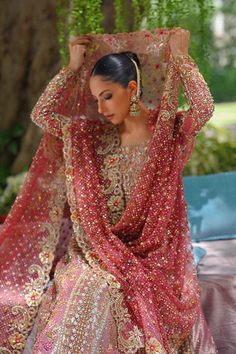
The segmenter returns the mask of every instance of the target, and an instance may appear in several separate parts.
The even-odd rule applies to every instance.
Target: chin
[[[123,121],[124,120],[117,118],[113,118],[115,119],[108,120],[106,120],[114,125],[118,125],[122,123]]]
[[[113,125],[117,125],[121,124],[121,122],[114,120],[115,121],[110,121]]]

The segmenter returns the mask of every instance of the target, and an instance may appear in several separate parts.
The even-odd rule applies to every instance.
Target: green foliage
[[[1,166],[0,171],[0,195],[1,193],[6,186],[6,181],[8,176],[10,176],[10,167],[8,166]]]
[[[25,178],[27,172],[23,172],[15,176],[9,176],[6,180],[6,186],[4,189],[0,189],[0,215],[6,215],[9,211],[18,193],[19,189],[23,182]]]
[[[23,135],[25,130],[23,126],[22,125],[18,123],[13,128],[7,129],[4,130],[0,132],[0,155],[4,156],[4,154],[7,154],[8,158],[8,160],[12,161],[17,155],[19,151],[21,139]],[[9,161],[6,162],[8,163],[3,163],[1,164],[0,173],[0,190],[5,187],[6,183],[6,179],[8,175],[9,177],[10,172]]]
[[[220,6],[215,10],[219,13],[224,16],[224,30],[225,32],[220,35],[214,40],[210,40],[210,70],[209,74],[210,80],[210,86],[215,102],[229,102],[236,101],[236,89],[235,91],[236,73],[235,61],[236,53],[236,33],[235,29],[236,17],[236,4],[235,0],[224,0]]]
[[[175,27],[182,27],[188,29],[191,33],[191,42],[190,53],[200,66],[201,71],[205,74],[208,61],[208,43],[209,25],[213,10],[213,0],[189,0],[189,1],[175,0],[114,0],[113,4],[115,11],[115,27],[114,32],[124,32],[138,30],[146,28],[147,29],[166,27],[170,28]],[[103,16],[102,11],[102,0],[57,0],[58,28],[59,43],[61,56],[64,62],[68,55],[67,46],[67,42],[70,35],[80,35],[86,33],[99,33],[103,32],[102,23]]]
[[[147,22],[147,28],[164,27],[170,28],[175,27],[181,27],[189,30],[191,34],[190,45],[190,54],[197,62],[200,67],[201,72],[206,76],[208,73],[209,45],[209,34],[210,22],[214,9],[212,0],[191,0],[187,1],[177,0],[156,0],[151,2],[152,3]]]
[[[215,66],[217,67],[212,67],[210,70],[210,79],[211,77],[210,84],[211,92],[216,103],[217,102],[235,102],[236,100],[236,92],[235,88],[236,78],[236,68],[234,67],[223,67]]]
[[[134,20],[134,30],[136,30],[140,29],[143,16],[143,11],[145,7],[142,6],[149,5],[149,1],[148,3],[147,0],[145,4],[139,0],[133,0],[132,3],[133,14]]]
[[[127,9],[127,5],[128,3],[122,0],[114,0],[115,16],[115,32],[127,32],[128,30],[128,20],[127,16],[128,12]]]
[[[196,140],[195,148],[192,154],[191,158],[186,166],[184,171],[184,175],[202,175],[221,172],[232,171],[236,171],[236,142],[233,137],[228,131],[223,128],[217,128],[209,123],[199,134]]]
[[[0,153],[6,152],[10,152],[13,156],[17,155],[19,142],[19,138],[21,138],[24,132],[24,129],[22,125],[20,124],[16,124],[13,128],[2,130],[4,131],[0,132]]]
[[[65,0],[57,0],[57,29],[58,33],[59,47],[61,58],[63,63],[67,62],[68,58],[68,50],[67,43],[69,38],[76,36],[82,35],[88,33],[99,33],[103,32],[102,23],[103,18],[102,11],[102,0],[75,0],[71,1]]]

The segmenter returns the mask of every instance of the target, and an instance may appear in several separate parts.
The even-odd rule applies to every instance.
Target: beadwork
[[[142,349],[149,353],[170,353],[178,350],[188,340],[199,313],[199,291],[192,257],[181,174],[185,164],[190,155],[196,134],[211,116],[213,111],[213,102],[209,91],[194,62],[188,57],[174,59],[165,55],[170,30],[154,30],[130,34],[104,35],[94,35],[93,53],[78,76],[66,67],[51,81],[32,112],[32,120],[44,129],[45,133],[26,180],[1,232],[2,247],[0,261],[1,275],[0,340],[2,352],[21,354],[29,332],[33,325],[42,296],[48,282],[65,209],[70,206],[69,216],[73,227],[67,255],[60,260],[56,267],[53,285],[46,291],[39,316],[40,320],[35,350],[39,349],[48,352],[81,352],[81,348],[88,353],[99,342],[101,354],[106,345],[102,339],[104,334],[96,326],[96,321],[103,323],[106,313],[113,329],[110,334],[110,350],[117,349],[122,353],[134,353]],[[88,79],[91,67],[100,56],[108,52],[129,49],[131,44],[143,63],[144,102],[150,107],[149,123],[152,134],[151,140],[142,146],[125,148],[120,147],[119,135],[115,127],[98,116],[88,90]],[[181,81],[190,107],[189,111],[177,113],[179,80]],[[86,341],[90,333],[96,333],[94,340]]]

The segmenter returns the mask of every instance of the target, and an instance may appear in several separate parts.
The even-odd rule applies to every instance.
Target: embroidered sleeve
[[[79,74],[74,72],[68,67],[63,67],[60,71],[49,83],[45,90],[42,94],[35,106],[31,114],[31,119],[40,127],[50,133],[58,137],[61,137],[61,130],[63,123],[69,120],[72,115],[72,111],[78,91]]]
[[[195,137],[204,124],[211,118],[214,110],[214,105],[212,97],[208,87],[203,77],[199,71],[197,65],[193,61],[189,55],[184,55],[176,58],[172,58],[172,62],[176,70],[179,74],[180,78],[188,104],[190,108],[186,111],[177,112],[177,116],[181,121],[180,131],[182,132],[184,136],[188,138]]]

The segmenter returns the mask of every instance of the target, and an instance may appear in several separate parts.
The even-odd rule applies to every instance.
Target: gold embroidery
[[[15,332],[17,333],[12,334],[9,338],[9,342],[10,342],[12,348],[15,349],[20,349],[18,350],[24,349],[25,342],[25,338],[22,334]]]
[[[131,191],[137,181],[144,163],[147,157],[146,152],[146,144],[135,145],[126,147],[120,147],[120,141],[119,132],[116,126],[110,126],[110,124],[104,124],[102,133],[98,138],[100,143],[96,151],[98,155],[104,156],[103,163],[100,170],[100,174],[102,181],[101,186],[103,192],[107,199],[108,211],[111,222],[114,224],[119,221],[130,197]],[[129,168],[131,164],[133,168]]]
[[[160,343],[157,339],[152,337],[146,343],[146,353],[149,354],[166,354],[166,352]]]
[[[73,169],[71,157],[72,155],[72,150],[70,134],[70,124],[66,124],[63,130],[64,149],[63,149],[66,165],[66,170],[69,176],[66,181],[67,187],[67,195],[71,213],[71,218],[73,222],[73,227],[77,243],[82,250],[88,263],[95,273],[104,279],[109,285],[109,289],[112,313],[116,323],[118,334],[118,342],[119,350],[123,353],[132,354],[142,347],[143,347],[142,338],[142,334],[138,328],[130,323],[129,328],[132,328],[129,333],[128,338],[125,338],[122,331],[125,331],[126,327],[130,320],[130,316],[124,304],[124,300],[120,285],[117,281],[114,276],[107,272],[104,265],[93,250],[82,226],[78,215],[74,188],[72,183],[73,179]],[[115,154],[117,152],[117,148],[119,145],[119,138],[115,127],[106,126],[104,129],[104,134],[99,137],[101,143],[95,152],[104,156],[106,160],[105,164],[108,164],[108,169],[102,168],[102,173],[104,173],[104,177],[107,177],[107,170],[109,175],[109,180],[114,183],[106,189],[106,192],[113,193],[113,188],[117,188],[117,192],[119,195],[122,181],[120,177],[117,187],[114,182],[112,170],[115,167],[118,172],[116,175],[119,176],[119,170],[117,164],[119,156]],[[111,155],[115,153],[114,157]]]
[[[12,348],[15,349],[14,354],[20,354],[25,345],[27,336],[29,330],[33,325],[33,320],[36,315],[37,311],[36,308],[32,307],[26,308],[22,306],[17,305],[12,308],[12,312],[14,316],[16,316],[17,319],[11,323],[10,331],[12,332],[8,339],[9,342]],[[5,349],[6,351],[6,348],[2,348]]]
[[[73,228],[76,238],[78,245],[83,251],[85,253],[90,250],[91,250],[91,246],[86,234],[81,224],[77,208],[76,198],[73,184],[74,174],[74,169],[72,163],[72,151],[71,130],[70,132],[71,126],[71,122],[64,125],[62,130],[63,136],[63,140],[64,144],[63,151],[65,161],[66,169],[66,174],[67,198],[69,206],[70,206],[71,218],[73,224]]]
[[[121,352],[127,354],[131,354],[136,353],[138,349],[143,348],[143,334],[136,325],[132,325],[132,330],[130,330],[128,334],[128,338],[125,338],[125,333],[130,323],[131,325],[130,315],[124,303],[124,297],[122,292],[119,288],[116,281],[115,282],[111,279],[108,278],[107,280],[110,286],[109,290],[111,297],[112,302],[111,303],[111,308],[112,314],[116,322],[117,327],[118,341],[118,347]]]
[[[44,251],[39,254],[40,261],[44,264],[51,264],[51,263],[53,260],[54,256],[53,252],[49,251]]]
[[[177,352],[179,354],[194,354],[194,351],[192,338],[192,334],[191,334],[186,338],[188,339],[184,339],[177,337],[173,337],[169,340],[169,344],[171,349],[173,352]]]
[[[49,215],[52,221],[54,221],[61,220],[61,219],[63,215],[63,211],[62,209],[58,207],[54,207],[49,213]]]
[[[51,209],[49,213],[52,223],[43,223],[40,230],[46,235],[39,244],[40,249],[42,250],[39,254],[39,260],[42,265],[37,264],[33,264],[28,268],[29,278],[30,281],[25,283],[24,288],[26,306],[15,305],[11,310],[15,318],[11,324],[10,330],[11,334],[7,339],[15,354],[21,353],[25,345],[29,331],[32,329],[37,312],[38,305],[40,304],[44,289],[49,280],[49,274],[54,256],[54,253],[59,232],[65,201],[65,191],[64,174],[62,173],[62,169],[58,169],[54,184],[53,185],[54,191],[53,196],[48,205]],[[7,353],[7,348],[1,348],[2,351]]]
[[[3,354],[11,354],[11,351],[6,348],[2,347],[0,347],[0,353]]]

